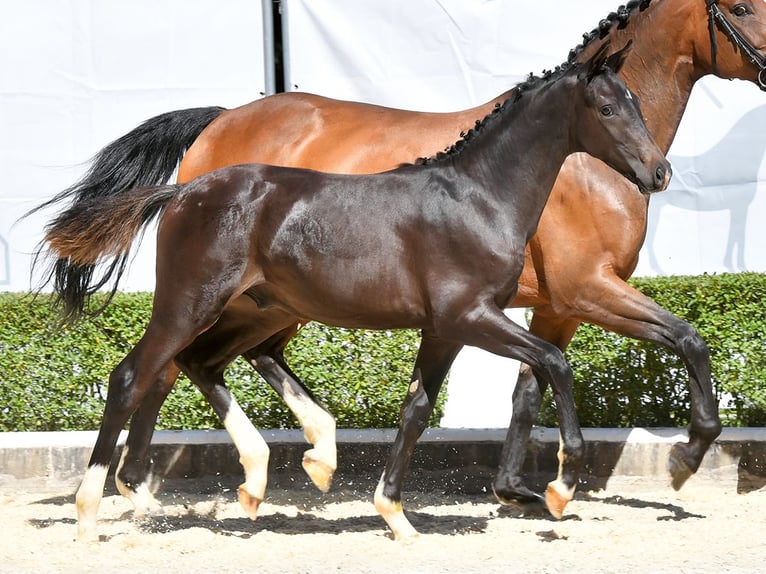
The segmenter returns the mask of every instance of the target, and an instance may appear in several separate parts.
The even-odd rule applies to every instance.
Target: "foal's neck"
[[[510,195],[514,196],[534,194],[539,195],[543,206],[561,166],[569,154],[581,150],[573,148],[570,125],[574,118],[568,88],[572,86],[572,79],[562,77],[550,80],[541,86],[524,91],[517,100],[507,102],[502,110],[495,112],[500,116],[491,119],[474,142],[467,146],[455,160],[455,167],[486,187],[489,192],[503,196]]]

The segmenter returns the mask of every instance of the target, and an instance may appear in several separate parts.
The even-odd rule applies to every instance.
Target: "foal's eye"
[[[611,105],[605,105],[600,108],[600,112],[602,116],[606,117],[610,117],[614,115],[614,113],[613,109]]]
[[[744,4],[738,4],[732,8],[732,12],[735,16],[740,17],[750,14],[750,10],[748,6]]]

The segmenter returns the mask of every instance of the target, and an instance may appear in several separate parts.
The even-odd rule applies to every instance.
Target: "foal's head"
[[[645,126],[637,98],[626,86],[617,75],[631,48],[630,43],[610,56],[606,56],[607,44],[587,62],[577,67],[578,85],[573,97],[577,112],[571,136],[579,148],[598,158],[636,184],[643,194],[664,190],[670,182],[671,167]]]

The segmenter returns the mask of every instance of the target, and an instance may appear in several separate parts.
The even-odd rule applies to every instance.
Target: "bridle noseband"
[[[757,81],[759,87],[762,91],[766,91],[766,58],[732,25],[718,6],[718,0],[706,0],[708,10],[709,28],[711,44],[713,70],[717,75],[717,66],[716,62],[717,50],[717,43],[715,35],[715,29],[716,23],[720,26],[725,35],[736,45],[759,70]]]

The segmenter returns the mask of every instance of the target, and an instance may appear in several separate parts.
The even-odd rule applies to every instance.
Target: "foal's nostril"
[[[666,173],[666,170],[664,166],[660,164],[656,169],[655,176],[656,180],[655,178],[656,183],[660,184],[664,181]]]
[[[662,163],[657,166],[655,173],[655,182],[658,188],[661,188],[665,186],[669,178],[669,167]]]

